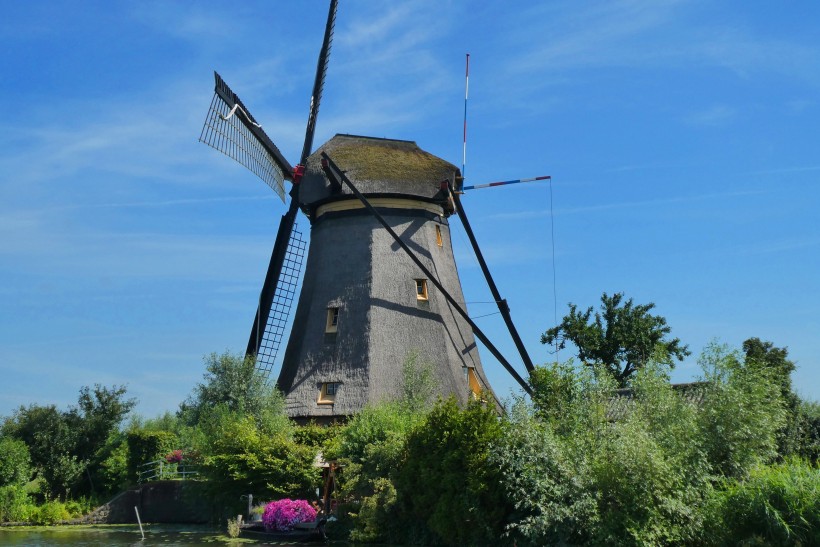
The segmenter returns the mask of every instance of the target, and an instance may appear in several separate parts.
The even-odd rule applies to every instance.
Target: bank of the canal
[[[31,526],[0,527],[0,546],[32,546],[37,547],[70,545],[84,547],[136,545],[143,547],[155,546],[172,547],[187,547],[199,545],[239,544],[266,545],[265,542],[246,539],[229,539],[224,532],[205,526],[143,525],[145,535],[144,542],[137,525]]]

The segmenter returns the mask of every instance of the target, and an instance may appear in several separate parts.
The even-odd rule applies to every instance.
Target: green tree
[[[585,311],[579,311],[577,306],[571,303],[569,312],[558,326],[549,329],[542,335],[541,342],[545,344],[557,343],[558,350],[565,348],[567,341],[572,342],[578,350],[578,358],[586,364],[603,366],[621,386],[627,385],[631,376],[651,359],[674,367],[674,359],[682,360],[690,354],[686,345],[682,345],[678,338],[666,339],[671,330],[664,317],[650,314],[655,304],[636,305],[631,298],[625,301],[623,293],[617,293],[611,296],[604,293],[601,298],[601,310],[594,313],[591,306]]]
[[[799,396],[792,389],[791,375],[796,368],[795,363],[788,358],[788,349],[775,347],[773,343],[754,337],[744,341],[742,345],[744,356],[744,363],[747,368],[765,370],[769,378],[779,386],[786,411],[785,423],[778,433],[778,453],[782,456],[801,455],[805,457],[811,457],[811,450],[806,447],[811,425],[803,411]]]
[[[794,362],[788,359],[788,348],[776,348],[772,342],[764,341],[756,337],[752,337],[743,342],[742,347],[746,367],[764,367],[770,370],[773,379],[779,383],[784,396],[792,395],[791,382],[791,375],[796,367]]]
[[[109,444],[109,437],[116,434],[121,423],[136,401],[123,399],[127,390],[119,385],[108,388],[96,384],[93,389],[86,387],[81,388],[77,406],[61,412],[55,405],[21,407],[3,424],[3,432],[26,443],[37,474],[45,480],[49,495],[65,498],[71,494],[88,494],[96,489],[91,471],[96,472],[99,465],[109,454],[106,449]]]
[[[79,460],[91,462],[95,460],[98,452],[106,443],[111,434],[118,431],[120,425],[136,403],[136,399],[125,399],[126,386],[113,386],[109,388],[96,384],[93,388],[81,387],[77,406],[72,408],[64,415],[69,426],[77,436],[74,454]]]
[[[246,357],[227,352],[220,354],[214,353],[207,355],[204,359],[206,370],[202,383],[197,384],[192,394],[180,407],[180,416],[187,425],[195,425],[212,409],[220,404],[229,410],[247,413],[259,420],[272,410],[275,414],[282,408],[271,408],[276,405],[282,406],[284,402],[273,394],[273,388],[268,384],[265,376],[255,368],[255,360],[252,356]]]
[[[30,454],[27,446],[23,441],[6,436],[0,437],[0,487],[11,485],[23,485],[31,479],[32,471]]]

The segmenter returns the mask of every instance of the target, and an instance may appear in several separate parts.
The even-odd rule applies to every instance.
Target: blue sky
[[[316,146],[338,132],[413,140],[425,149],[460,166],[465,52],[471,54],[467,184],[550,174],[553,178],[554,264],[548,184],[534,184],[474,191],[463,198],[479,241],[535,362],[555,359],[538,339],[572,303],[596,307],[602,292],[624,292],[640,303],[652,302],[694,354],[673,372],[677,382],[697,377],[697,353],[714,338],[735,347],[753,335],[786,347],[798,365],[794,385],[805,398],[820,399],[819,353],[820,201],[817,132],[820,125],[820,7],[814,3],[663,1],[562,2],[342,1],[317,130]],[[145,416],[175,409],[201,377],[203,354],[243,350],[283,205],[268,187],[239,165],[197,141],[213,89],[212,70],[221,72],[290,160],[297,161],[326,10],[326,2],[45,2],[7,2],[0,25],[0,303],[0,416],[25,403],[72,405],[81,385],[125,383]],[[454,228],[454,245],[470,314],[477,317],[494,312],[488,292],[461,228]],[[476,319],[508,358],[519,363],[498,314]],[[492,384],[503,397],[515,384],[486,351],[482,355]]]

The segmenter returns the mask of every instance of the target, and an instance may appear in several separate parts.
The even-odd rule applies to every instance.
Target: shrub
[[[126,436],[123,434],[118,434],[112,442],[106,455],[101,461],[97,473],[101,483],[107,492],[112,493],[118,492],[126,488],[135,481],[136,477],[130,477],[128,467],[129,449]]]
[[[266,506],[262,519],[266,530],[285,531],[292,530],[296,524],[301,523],[314,521],[316,517],[316,511],[307,500],[292,500],[287,498],[272,502]]]
[[[692,542],[699,534],[701,522],[699,508],[710,488],[707,461],[699,448],[696,409],[672,389],[663,367],[650,363],[638,372],[628,393],[614,392],[609,375],[574,367],[570,363],[537,368],[532,375],[535,392],[533,410],[521,401],[515,405],[504,434],[491,453],[491,460],[500,467],[503,478],[501,485],[514,508],[506,528],[508,534],[521,544],[666,544]]]
[[[28,521],[31,514],[34,509],[25,487],[21,485],[8,485],[6,486],[0,486],[0,522],[21,522]]]
[[[730,477],[743,477],[753,465],[772,461],[777,455],[777,434],[785,425],[786,413],[780,387],[771,369],[745,365],[738,352],[730,352],[727,347],[713,343],[705,349],[699,361],[704,371],[704,379],[707,386],[698,416],[699,436],[715,475]]]
[[[746,479],[726,481],[725,489],[717,494],[713,509],[714,537],[726,545],[749,544],[774,545],[820,545],[820,470],[799,460],[792,460],[778,465],[754,467]]]
[[[576,544],[585,539],[584,529],[597,518],[597,506],[594,491],[585,479],[581,462],[571,460],[568,448],[555,433],[553,428],[536,419],[533,409],[521,400],[513,405],[509,417],[504,423],[504,433],[490,451],[490,463],[500,468],[501,486],[513,506],[504,535],[514,538],[519,545]]]
[[[401,508],[411,521],[424,523],[437,537],[437,541],[458,545],[475,544],[491,544],[496,541],[503,529],[503,519],[511,508],[498,486],[501,481],[497,467],[489,462],[490,447],[501,437],[502,429],[495,407],[486,407],[477,401],[471,401],[466,408],[460,408],[453,397],[437,404],[422,423],[413,430],[406,442],[406,458],[398,474],[396,485]]]
[[[350,535],[350,540],[357,542],[372,543],[384,540],[386,533],[390,528],[390,522],[397,498],[396,489],[388,478],[381,478],[374,481],[373,486],[374,494],[363,499],[358,515],[355,528]]]
[[[30,516],[30,522],[42,525],[52,525],[69,519],[71,516],[65,505],[59,501],[55,500],[51,500],[46,502],[37,508]]]
[[[820,403],[809,401],[800,401],[798,405],[797,412],[798,429],[797,434],[797,455],[808,460],[816,466],[820,460]]]
[[[203,436],[201,473],[208,479],[208,486],[214,496],[233,503],[241,495],[251,491],[256,496],[269,499],[275,497],[294,496],[305,497],[311,495],[319,481],[319,469],[313,465],[317,450],[296,444],[291,437],[292,426],[290,422],[277,420],[260,424],[253,416],[233,411],[220,405],[209,414],[207,420],[202,424]]]
[[[236,517],[227,519],[227,534],[229,538],[234,539],[239,537],[241,528],[242,519],[240,515]]]

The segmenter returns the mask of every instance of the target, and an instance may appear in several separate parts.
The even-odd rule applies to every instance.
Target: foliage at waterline
[[[198,465],[214,502],[224,507],[219,522],[244,510],[239,496],[253,492],[256,501],[293,497],[313,500],[321,477],[313,463],[318,452],[341,463],[338,521],[328,526],[328,534],[361,542],[461,544],[733,544],[737,541],[810,544],[817,541],[816,502],[820,476],[815,465],[819,416],[816,403],[790,404],[787,356],[769,343],[745,345],[742,353],[714,344],[701,356],[702,378],[694,398],[670,386],[666,365],[649,361],[631,377],[629,392],[618,391],[615,379],[605,370],[569,362],[538,367],[530,379],[535,396],[510,402],[504,416],[478,399],[462,409],[453,400],[433,401],[425,364],[410,355],[405,366],[401,399],[367,408],[343,425],[326,428],[311,425],[299,427],[285,418],[282,396],[273,389],[243,389],[241,378],[256,386],[255,373],[240,356],[208,355],[204,383],[229,387],[220,391],[196,388],[179,412],[148,419],[137,418],[109,433],[97,459],[107,475],[132,485],[134,462],[177,454]],[[56,500],[26,442],[14,435],[24,411],[6,419],[0,444],[0,519],[56,522],[68,518],[78,485]],[[768,518],[747,518],[758,512]]]

